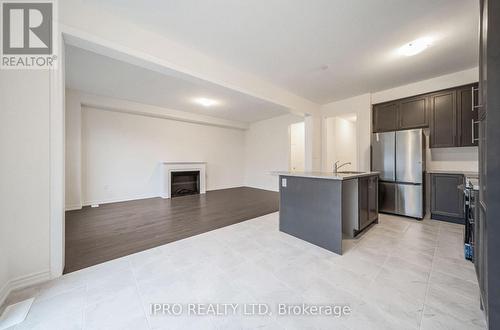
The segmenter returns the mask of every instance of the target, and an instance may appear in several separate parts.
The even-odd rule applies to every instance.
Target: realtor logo
[[[2,15],[2,51],[1,68],[44,68],[53,67],[55,58],[54,53],[54,39],[53,14],[54,5],[53,1],[43,1],[35,2],[1,1]]]

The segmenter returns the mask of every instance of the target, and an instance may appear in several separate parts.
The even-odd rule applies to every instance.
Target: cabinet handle
[[[474,125],[479,123],[479,121],[474,121],[474,119],[472,119],[471,122],[471,132],[472,144],[474,144],[477,140],[478,142],[479,138],[474,138],[475,134],[475,130]]]
[[[472,98],[471,96],[472,102],[471,100],[472,104],[472,111],[476,111],[474,110],[477,109],[482,108],[482,105],[475,105],[474,102],[474,92],[477,91],[479,93],[479,88],[476,88],[472,87]],[[479,94],[478,95],[478,100],[479,98]]]
[[[476,90],[473,86],[472,89],[471,100],[472,106],[471,104],[472,108],[471,108],[473,112],[475,110],[474,106],[475,108],[474,99],[474,91]]]

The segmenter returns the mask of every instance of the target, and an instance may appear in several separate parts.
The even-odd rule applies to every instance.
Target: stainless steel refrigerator
[[[372,170],[380,172],[379,183],[379,211],[389,213],[422,219],[425,214],[424,201],[425,155],[425,137],[422,129],[414,129],[401,131],[378,133],[373,133],[372,138]]]

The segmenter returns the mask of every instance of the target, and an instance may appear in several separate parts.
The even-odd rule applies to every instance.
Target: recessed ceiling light
[[[429,47],[432,43],[432,39],[428,37],[423,37],[410,42],[406,44],[399,48],[399,53],[405,56],[412,56],[422,52],[423,51]]]
[[[209,107],[215,105],[219,104],[218,103],[217,101],[212,99],[206,98],[198,98],[194,99],[194,102],[201,105],[205,107]]]

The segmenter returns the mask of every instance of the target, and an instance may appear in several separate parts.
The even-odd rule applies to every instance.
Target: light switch
[[[283,187],[287,187],[287,179],[286,178],[282,178],[281,181],[282,188]]]

